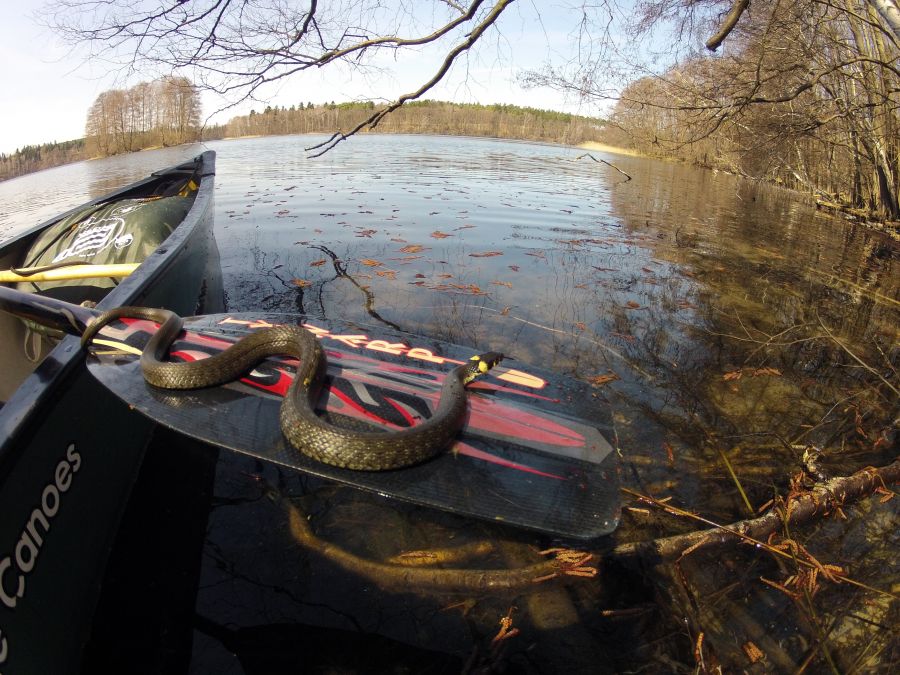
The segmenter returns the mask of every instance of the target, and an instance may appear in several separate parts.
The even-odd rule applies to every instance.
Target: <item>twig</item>
[[[402,95],[382,109],[375,112],[346,133],[337,132],[324,142],[306,148],[312,158],[318,157],[332,149],[339,143],[356,134],[365,128],[374,129],[384,117],[400,107],[408,101],[418,99],[443,79],[458,56],[467,51],[478,41],[489,27],[494,24],[502,13],[514,0],[500,0],[481,22],[476,25],[457,46],[450,50],[442,63],[432,78],[415,91]],[[470,9],[470,14],[474,17],[474,10],[481,4],[481,0],[476,0]]]
[[[866,370],[877,377],[879,379],[898,396],[900,396],[900,391],[878,372],[867,364],[838,339],[826,325],[819,316],[817,311],[817,317],[821,327],[831,339]]]
[[[585,153],[576,158],[576,161],[581,159],[585,157],[588,157],[596,162],[605,164],[609,166],[625,176],[626,176],[627,180],[625,182],[632,180],[631,176],[613,164],[607,161],[602,159],[598,159],[589,153]]]

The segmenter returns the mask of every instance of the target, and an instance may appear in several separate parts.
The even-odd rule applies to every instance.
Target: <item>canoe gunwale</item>
[[[0,526],[0,672],[36,673],[73,673],[79,670],[107,560],[126,504],[156,426],[124,407],[88,373],[78,337],[65,336],[0,408]],[[148,193],[148,188],[176,170],[202,178],[193,203],[185,218],[135,272],[108,293],[98,305],[99,310],[127,304],[153,304],[184,314],[193,313],[208,287],[210,299],[221,286],[221,271],[213,232],[215,153],[209,150],[189,161],[158,172],[42,223],[0,245],[0,257],[22,251],[39,231],[86,206]],[[14,334],[4,335],[9,349],[18,348]]]

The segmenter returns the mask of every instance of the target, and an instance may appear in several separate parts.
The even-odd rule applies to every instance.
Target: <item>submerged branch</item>
[[[833,513],[848,503],[870,496],[880,488],[900,482],[900,458],[891,464],[879,468],[869,467],[849,476],[834,478],[798,495],[791,496],[782,504],[774,506],[761,516],[723,526],[686,511],[669,506],[649,497],[625,490],[642,501],[656,505],[680,516],[686,516],[713,525],[712,528],[645,542],[619,544],[609,554],[621,558],[639,557],[660,560],[671,560],[697,550],[733,544],[742,541],[761,545],[768,536],[786,524],[791,526],[806,523]]]

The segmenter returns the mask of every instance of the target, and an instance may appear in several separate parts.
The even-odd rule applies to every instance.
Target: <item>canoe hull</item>
[[[65,337],[18,387],[0,411],[0,573],[0,672],[51,673],[80,672],[82,647],[87,640],[105,566],[122,513],[156,425],[134,414],[86,372],[84,354],[76,337]],[[184,221],[142,265],[98,304],[98,309],[134,304],[166,307],[184,315],[221,307],[221,273],[213,231],[214,153],[206,152],[193,161],[158,173],[198,169],[202,180],[193,205]],[[42,224],[4,246],[0,258],[7,261],[49,223]],[[140,194],[159,179],[156,175],[96,201],[103,201]],[[11,340],[12,324],[0,324],[1,339]],[[22,346],[7,343],[8,351]]]

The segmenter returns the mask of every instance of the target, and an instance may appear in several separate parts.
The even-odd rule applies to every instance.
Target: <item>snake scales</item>
[[[280,408],[281,429],[288,441],[302,453],[323,463],[347,469],[376,471],[402,468],[430,459],[446,449],[463,426],[467,407],[465,385],[486,372],[503,358],[503,354],[491,352],[476,356],[446,374],[437,407],[432,416],[416,426],[388,432],[351,430],[332,425],[315,415],[315,404],[326,368],[326,358],[316,337],[303,327],[288,325],[269,328],[248,335],[221,353],[199,361],[179,363],[163,361],[171,344],[182,330],[182,318],[169,310],[138,307],[121,307],[106,311],[91,322],[82,336],[82,344],[87,345],[105,324],[120,318],[142,318],[161,324],[145,347],[139,360],[146,382],[163,389],[194,389],[220,385],[237,379],[266,357],[289,356],[299,359],[298,370]]]

